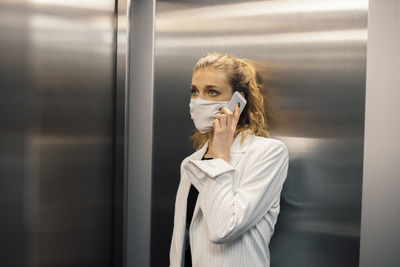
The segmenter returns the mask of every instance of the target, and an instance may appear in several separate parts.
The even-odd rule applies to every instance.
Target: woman
[[[170,267],[190,266],[209,267],[261,267],[269,266],[270,257],[268,245],[274,230],[280,206],[280,194],[287,175],[289,157],[287,149],[283,142],[270,138],[266,123],[266,116],[263,103],[262,86],[258,81],[255,68],[247,60],[235,58],[227,54],[211,53],[201,57],[194,67],[191,88],[190,112],[196,128],[192,140],[197,151],[183,160],[181,166],[181,178],[176,197],[174,223],[170,252]],[[241,115],[237,104],[233,113],[225,107],[235,91],[240,92],[248,101]]]

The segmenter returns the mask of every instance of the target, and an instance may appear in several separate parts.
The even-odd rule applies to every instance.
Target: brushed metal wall
[[[365,85],[368,0],[334,1],[299,0],[293,1],[220,1],[176,0],[178,1],[156,1],[154,96],[151,251],[151,266],[167,266],[173,223],[174,202],[179,181],[179,167],[182,160],[194,151],[188,138],[193,132],[194,127],[190,118],[188,105],[190,97],[189,87],[193,66],[198,58],[207,52],[219,51],[259,61],[268,67],[263,70],[275,99],[280,116],[272,131],[273,137],[285,141],[290,152],[289,174],[282,194],[281,209],[275,233],[270,245],[272,266],[358,266],[359,252],[363,155]]]
[[[122,200],[123,172],[114,173],[115,167],[123,169],[123,164],[114,162],[118,156],[123,157],[123,138],[118,138],[125,117],[114,118],[124,111],[125,87],[125,65],[118,67],[116,33],[126,36],[126,4],[117,6],[114,0],[79,1],[57,0],[0,0],[0,86],[1,90],[0,105],[1,114],[0,147],[1,180],[0,260],[0,266],[52,266],[56,267],[69,266],[95,267],[108,266],[122,266],[121,246],[112,244],[122,244]],[[121,46],[119,59],[125,64],[126,54]]]
[[[390,267],[400,267],[400,210],[399,206],[400,200],[400,167],[398,157],[400,146],[399,136],[400,128],[399,116],[400,112],[400,30],[400,1],[394,0],[386,1],[370,0],[368,16],[368,40],[365,125],[362,214],[360,252],[360,267],[367,267],[381,266]]]

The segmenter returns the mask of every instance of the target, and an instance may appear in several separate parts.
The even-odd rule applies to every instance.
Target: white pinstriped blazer
[[[289,156],[288,151],[284,143],[279,140],[252,135],[248,135],[240,146],[241,132],[235,137],[230,150],[230,164],[222,159],[201,160],[207,149],[208,141],[203,147],[184,159],[181,165],[181,178],[177,193],[175,205],[174,225],[170,250],[170,267],[183,267],[185,253],[189,235],[193,266],[200,267],[264,267],[270,265],[269,244],[280,209],[280,196],[283,184],[287,176]],[[187,197],[192,183],[199,192],[188,235],[185,227],[186,221]]]

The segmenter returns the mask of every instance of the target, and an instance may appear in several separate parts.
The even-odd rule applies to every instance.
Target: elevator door
[[[57,0],[0,0],[0,81],[1,95],[0,99],[1,129],[0,133],[1,161],[0,208],[2,216],[0,222],[0,266],[75,267],[92,267],[112,266],[113,260],[115,178],[114,174],[115,98],[115,0],[81,1]]]

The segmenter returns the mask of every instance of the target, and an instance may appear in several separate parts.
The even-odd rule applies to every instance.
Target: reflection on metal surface
[[[289,175],[282,194],[281,211],[275,233],[270,243],[272,266],[358,266],[361,201],[365,81],[368,0],[345,1],[341,0],[329,1],[301,0],[289,1],[221,1],[213,5],[209,2],[190,0],[172,1],[157,1],[155,44],[155,58],[154,143],[152,201],[152,266],[167,265],[172,228],[174,201],[179,178],[179,166],[183,158],[193,152],[188,136],[192,134],[193,128],[188,109],[190,95],[186,92],[190,83],[193,65],[203,53],[216,51],[225,52],[257,61],[266,80],[278,109],[278,119],[274,125],[272,134],[287,144],[290,154]]]
[[[88,9],[98,11],[104,11],[109,12],[114,9],[115,3],[114,1],[108,0],[97,0],[94,2],[90,1],[70,0],[67,1],[63,0],[27,0],[33,4],[47,5],[52,6],[56,6],[66,8],[70,7],[71,8]]]
[[[114,170],[115,150],[115,128],[116,77],[115,0],[88,1],[40,0],[8,1],[0,0],[0,66],[2,95],[0,102],[3,123],[0,134],[1,162],[4,171],[2,175],[1,194],[4,199],[1,211],[8,214],[1,222],[1,246],[1,266],[109,266],[116,254],[112,250],[113,238],[116,238],[114,228],[118,221],[114,219],[114,200],[118,193]]]
[[[157,32],[161,32],[204,33],[208,35],[217,32],[237,32],[244,30],[245,32],[259,30],[263,32],[270,31],[278,28],[285,31],[291,31],[299,28],[296,19],[304,19],[305,14],[307,17],[307,23],[303,25],[301,31],[309,27],[317,28],[322,25],[307,24],[324,15],[324,20],[330,20],[330,25],[324,24],[321,28],[326,29],[332,27],[341,25],[345,27],[347,25],[339,20],[337,16],[343,15],[343,12],[362,13],[367,9],[368,2],[364,0],[358,0],[348,1],[344,0],[326,1],[313,0],[313,1],[301,1],[296,0],[284,1],[277,3],[273,1],[244,1],[240,3],[190,8],[175,11],[176,7],[158,13],[157,20]]]
[[[279,45],[285,45],[290,44],[298,46],[301,45],[306,45],[322,43],[327,43],[332,44],[336,43],[340,44],[352,42],[355,43],[365,43],[367,40],[367,32],[364,30],[345,30],[341,31],[329,31],[319,32],[291,33],[260,35],[247,35],[243,40],[241,35],[221,36],[214,36],[207,38],[207,44],[214,47],[238,46]],[[198,47],[200,42],[204,41],[204,37],[190,37],[188,38],[169,38],[171,39],[164,38],[157,43],[162,47],[165,48],[179,47],[192,48]]]

